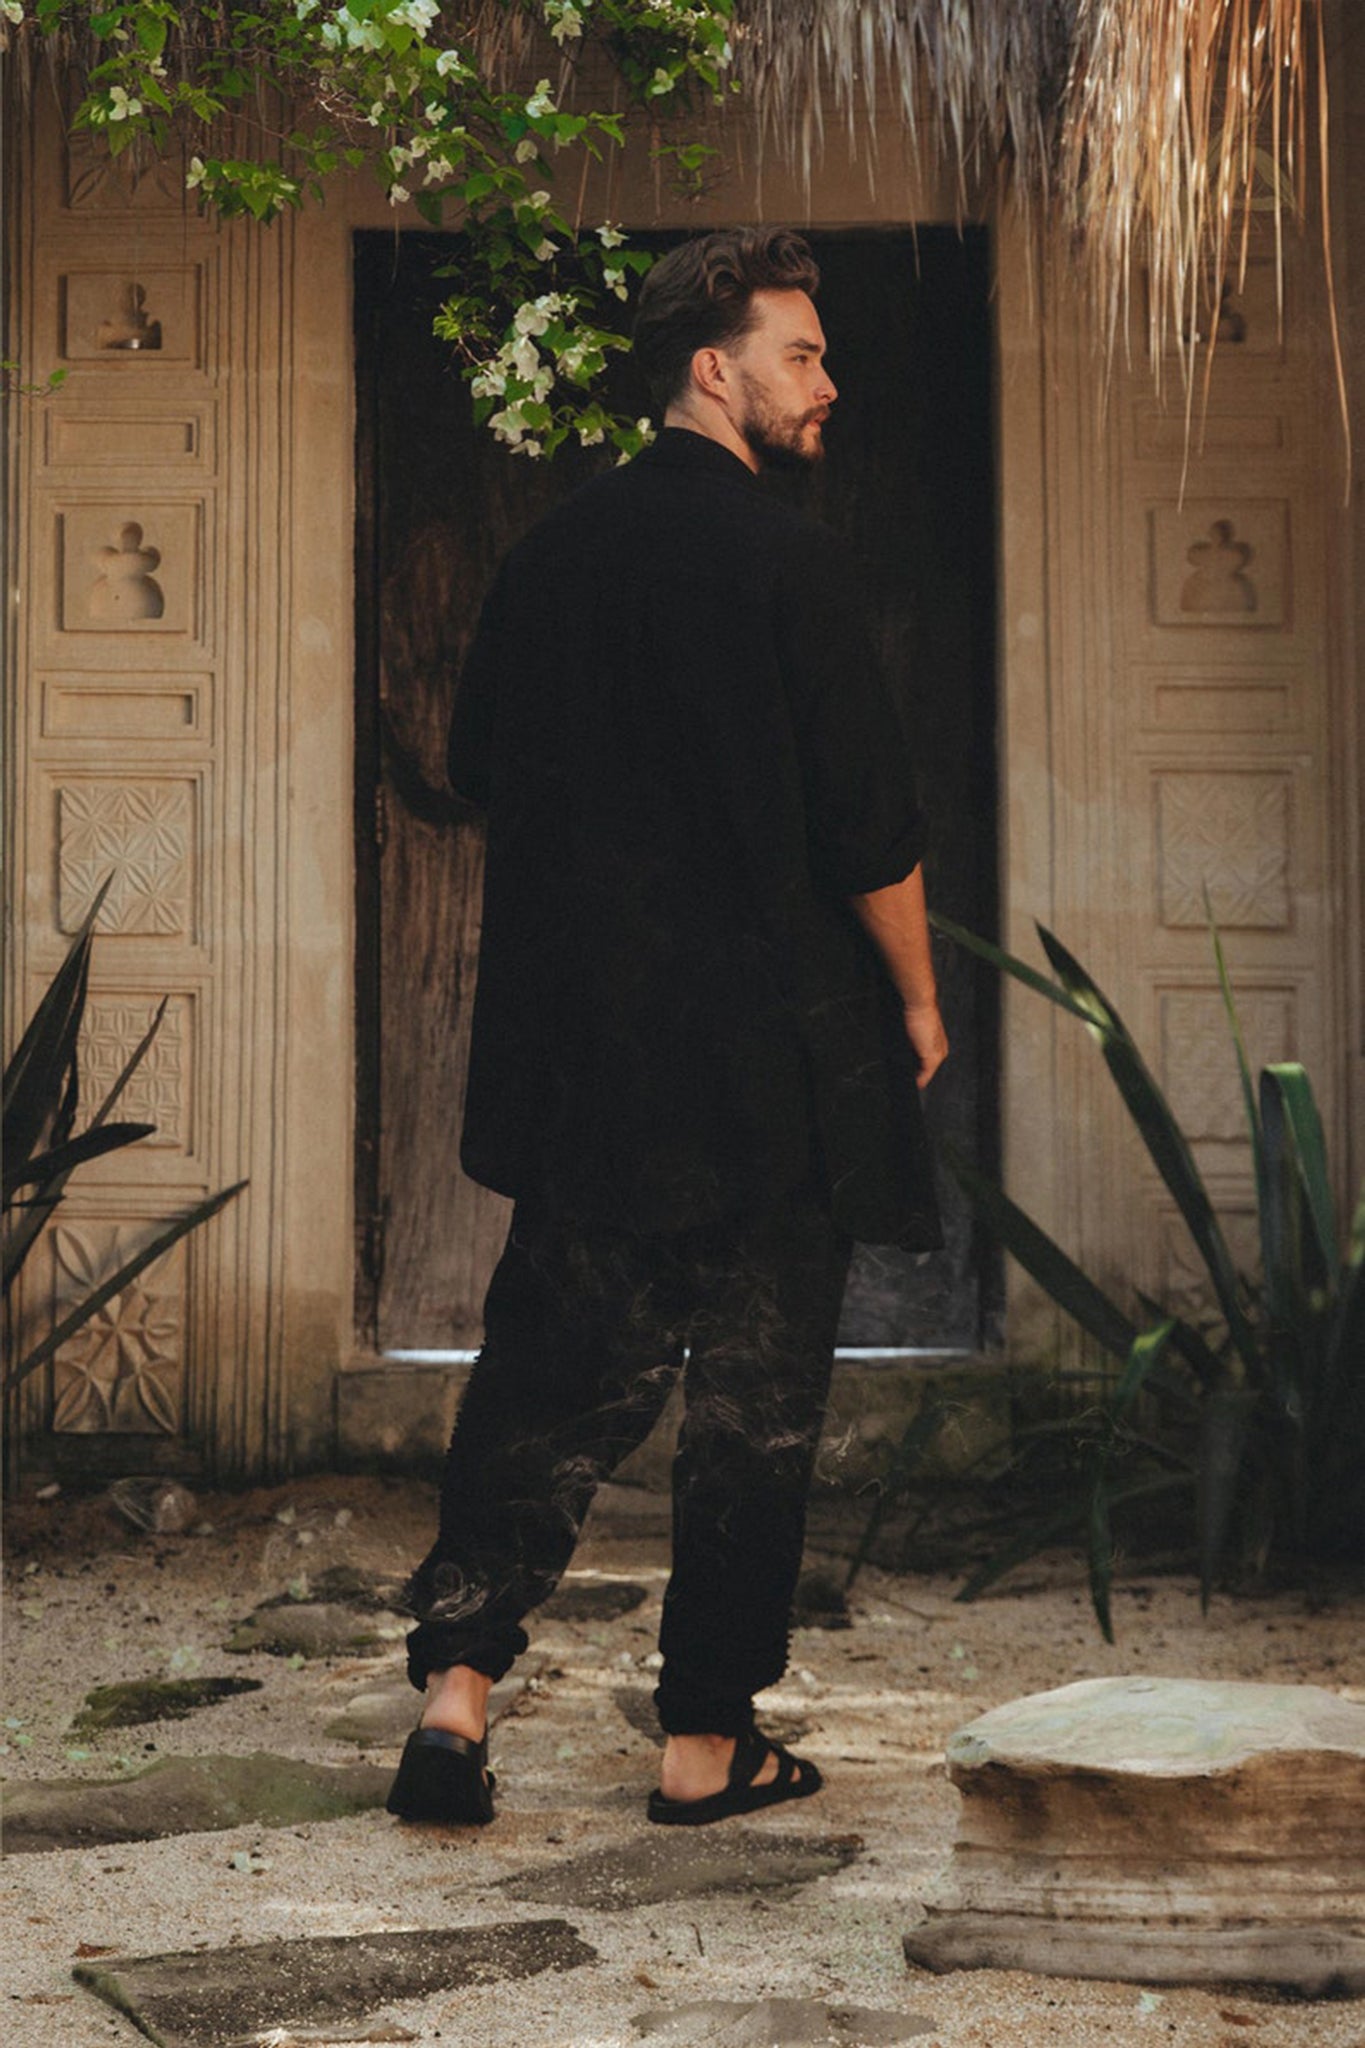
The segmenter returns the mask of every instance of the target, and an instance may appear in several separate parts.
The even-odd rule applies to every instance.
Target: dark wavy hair
[[[668,253],[646,274],[639,297],[633,332],[633,351],[660,417],[685,389],[692,357],[699,348],[733,345],[753,326],[752,296],[759,290],[803,290],[814,297],[819,285],[819,270],[807,242],[791,229],[747,227],[712,232],[691,240]]]

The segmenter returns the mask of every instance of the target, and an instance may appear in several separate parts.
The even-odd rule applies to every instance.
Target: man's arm
[[[923,1089],[948,1055],[949,1046],[939,1009],[931,954],[922,866],[918,865],[902,880],[872,892],[850,897],[852,907],[873,941],[902,1000],[907,1034],[919,1061],[918,1085]]]

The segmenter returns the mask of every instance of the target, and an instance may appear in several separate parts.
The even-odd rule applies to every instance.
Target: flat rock
[[[309,1660],[380,1649],[402,1638],[410,1624],[395,1614],[360,1612],[339,1603],[285,1600],[263,1604],[235,1626],[223,1649],[233,1654],[260,1653],[282,1656],[297,1655]]]
[[[858,1835],[800,1836],[742,1830],[719,1832],[712,1828],[643,1831],[621,1847],[590,1852],[540,1871],[523,1873],[503,1881],[502,1888],[514,1899],[606,1911],[618,1911],[688,1897],[720,1892],[791,1891],[847,1867],[864,1846]]]
[[[1365,1707],[1315,1687],[1128,1677],[1085,1681],[998,1707],[952,1736],[947,1766],[964,1804],[949,1867],[924,1898],[925,1920],[904,1937],[908,1959],[933,1968],[988,1967],[1171,1983],[1270,1982],[1308,1993],[1365,1990]]]
[[[310,1602],[338,1605],[363,1613],[400,1612],[403,1582],[396,1578],[366,1571],[353,1565],[341,1564],[328,1567],[317,1573],[305,1573],[296,1584],[303,1589],[302,1598]],[[299,1603],[300,1591],[288,1590],[259,1603],[257,1612]]]
[[[652,2010],[633,2017],[634,2030],[662,2048],[686,2048],[686,2044],[697,2044],[697,2048],[877,2048],[933,2034],[936,2023],[922,2015],[846,2006],[828,2006],[820,2001],[772,1998],[757,2002],[707,2001],[676,2008]]]
[[[536,1619],[578,1622],[615,1620],[639,1607],[648,1597],[648,1588],[633,1582],[608,1579],[596,1580],[575,1579],[563,1581],[557,1589],[536,1611]]]
[[[323,1732],[332,1740],[376,1748],[400,1746],[416,1724],[422,1697],[405,1679],[356,1695],[340,1714],[326,1724]],[[527,1691],[528,1681],[536,1672],[524,1662],[519,1673],[494,1686],[488,1700],[489,1727],[493,1727]]]
[[[112,1780],[38,1780],[10,1785],[6,1795],[3,1854],[31,1853],[216,1830],[247,1824],[286,1826],[331,1819],[383,1806],[392,1772],[372,1765],[326,1767],[260,1752],[243,1756],[166,1757],[139,1774]]]
[[[231,1676],[205,1676],[179,1679],[152,1678],[122,1682],[95,1688],[86,1695],[84,1704],[71,1723],[69,1732],[74,1736],[92,1735],[107,1729],[185,1718],[200,1708],[243,1693],[263,1689],[261,1680]]]
[[[846,1629],[852,1626],[845,1589],[841,1581],[830,1573],[814,1569],[801,1573],[794,1595],[791,1624],[797,1628]]]
[[[276,2035],[292,2025],[354,2019],[386,2005],[467,1987],[572,1969],[597,1957],[563,1920],[544,1920],[448,1930],[403,1931],[275,1941],[216,1950],[197,1950],[79,1965],[73,1972],[76,1981],[127,2016],[162,2048],[233,2048]]]

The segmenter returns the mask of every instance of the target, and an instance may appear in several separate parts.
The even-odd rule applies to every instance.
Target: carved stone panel
[[[192,1076],[194,1001],[189,995],[175,995],[170,998],[155,1037],[119,1098],[117,1114],[122,1120],[155,1124],[155,1132],[140,1145],[188,1154],[194,1147]],[[88,994],[78,1055],[81,1102],[90,1113],[101,1103],[152,1022],[158,999],[144,992],[95,990]],[[132,1155],[122,1152],[116,1157],[127,1164]]]
[[[85,633],[190,637],[196,630],[196,587],[200,558],[198,503],[107,501],[64,505],[58,513],[58,627],[63,634]]]
[[[161,470],[196,471],[204,467],[208,458],[208,409],[184,404],[153,415],[144,410],[125,410],[112,405],[78,410],[74,404],[66,404],[61,411],[51,410],[44,415],[43,459],[50,469],[124,473],[131,469],[153,467]]]
[[[1191,1141],[1248,1144],[1248,1125],[1234,1043],[1218,987],[1164,988],[1159,995],[1160,1078],[1175,1116]],[[1290,988],[1238,988],[1234,999],[1252,1072],[1268,1061],[1290,1058],[1295,1054],[1295,994]]]
[[[202,266],[178,267],[144,265],[118,269],[71,269],[62,275],[60,298],[60,352],[66,361],[86,367],[102,364],[117,366],[126,377],[131,366],[197,364],[201,357]]]
[[[1271,740],[1282,745],[1285,736],[1301,727],[1305,678],[1286,670],[1249,673],[1243,665],[1231,670],[1205,666],[1193,669],[1137,671],[1142,687],[1142,725],[1148,731],[1164,734],[1226,735],[1245,745],[1248,740]]]
[[[113,882],[100,914],[98,929],[112,933],[190,939],[196,936],[195,897],[197,783],[191,779],[149,779],[126,782],[91,777],[64,781],[57,790],[58,886],[58,928],[67,934],[77,930],[102,882],[112,874]]]
[[[1204,927],[1206,920],[1205,889],[1215,918],[1223,929],[1287,930],[1291,921],[1290,884],[1291,821],[1290,776],[1281,772],[1165,770],[1154,778],[1157,892],[1160,924],[1169,928]]]
[[[208,728],[212,678],[205,676],[160,676],[129,673],[116,676],[102,675],[49,676],[42,679],[41,737],[46,741],[138,740],[144,742],[203,740]]]
[[[155,158],[133,149],[112,158],[102,139],[80,132],[70,135],[65,144],[65,198],[67,207],[76,213],[111,212],[183,212],[188,204],[183,171],[175,157]]]
[[[186,1245],[183,1240],[118,1293],[59,1349],[53,1361],[51,1428],[58,1433],[137,1433],[174,1436],[184,1427]],[[56,1226],[50,1234],[53,1315],[59,1318],[116,1272],[154,1232],[154,1224],[92,1222]]]
[[[1206,1267],[1180,1215],[1163,1204],[1157,1216],[1158,1265],[1158,1295],[1161,1306],[1216,1337],[1221,1327],[1218,1308]],[[1226,1241],[1235,1271],[1245,1279],[1254,1282],[1261,1268],[1258,1216],[1253,1205],[1244,1197],[1215,1204],[1218,1222]]]
[[[1217,629],[1280,628],[1290,622],[1289,508],[1283,501],[1250,501],[1227,504],[1219,499],[1157,505],[1149,508],[1152,623],[1160,627]]]

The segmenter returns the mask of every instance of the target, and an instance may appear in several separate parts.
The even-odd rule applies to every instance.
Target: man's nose
[[[832,404],[837,397],[837,389],[827,369],[822,364],[815,394],[818,401],[827,404]]]

